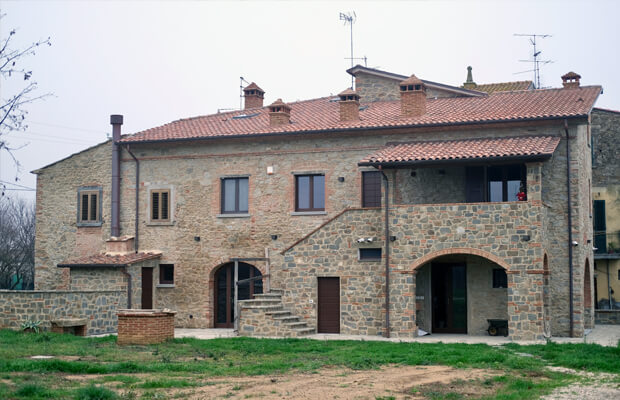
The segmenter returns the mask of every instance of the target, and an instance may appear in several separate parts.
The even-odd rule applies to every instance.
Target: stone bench
[[[87,332],[87,325],[88,319],[84,318],[65,318],[59,319],[51,320],[51,331],[55,333],[72,334],[78,336],[86,336]]]

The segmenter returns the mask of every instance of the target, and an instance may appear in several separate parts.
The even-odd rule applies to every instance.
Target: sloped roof
[[[474,90],[489,93],[502,92],[507,91],[511,91],[530,90],[534,88],[532,81],[527,80],[525,81],[518,81],[498,83],[482,84],[478,84],[473,88]]]
[[[180,120],[123,137],[120,142],[128,143],[188,140],[233,137],[251,137],[255,136],[369,129],[439,126],[497,122],[538,120],[587,116],[601,91],[601,86],[588,86],[576,88],[553,89],[511,92],[499,92],[486,96],[427,99],[427,113],[418,117],[400,118],[400,101],[388,101],[367,103],[361,108],[359,121],[339,122],[339,103],[328,97],[290,103],[291,111],[291,124],[270,126],[267,107],[254,109],[252,114],[247,114],[245,110],[210,115]]]
[[[140,252],[138,253],[130,253],[121,255],[96,254],[65,261],[56,265],[60,268],[83,267],[123,267],[143,261],[161,257],[161,252]]]
[[[560,142],[560,136],[522,136],[520,137],[494,138],[455,140],[401,143],[389,145],[360,161],[358,165],[378,165],[415,164],[444,161],[469,161],[477,159],[522,158],[547,158],[551,156]]]

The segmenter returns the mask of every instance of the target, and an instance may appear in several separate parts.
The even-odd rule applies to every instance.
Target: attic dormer
[[[426,112],[426,88],[424,83],[413,74],[409,78],[399,83],[399,87],[401,99],[401,117],[418,117],[424,115]]]
[[[270,126],[274,126],[285,125],[290,123],[290,115],[291,107],[286,104],[279,98],[273,103],[269,107]]]
[[[243,89],[245,101],[244,104],[244,109],[259,108],[263,107],[263,103],[264,97],[265,92],[256,84],[253,82]]]

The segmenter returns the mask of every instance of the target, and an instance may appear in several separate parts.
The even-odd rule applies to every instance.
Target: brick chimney
[[[244,104],[244,109],[259,108],[263,107],[264,91],[256,84],[253,82],[243,89],[245,101]]]
[[[270,126],[276,126],[285,125],[290,123],[290,114],[291,108],[286,104],[279,98],[273,103],[269,107]]]
[[[563,86],[565,88],[576,88],[580,87],[580,80],[581,76],[578,74],[572,71],[570,71],[562,76]]]
[[[407,118],[412,117],[418,117],[424,115],[426,112],[426,89],[424,83],[414,75],[413,75],[399,84],[401,99],[401,117]]]
[[[351,121],[359,121],[359,101],[360,97],[357,92],[349,88],[339,94],[340,118],[340,122]]]
[[[472,72],[472,68],[473,67],[469,66],[467,68],[468,73],[467,74],[466,82],[463,83],[463,88],[468,89],[474,90],[477,86],[477,85],[473,80]]]

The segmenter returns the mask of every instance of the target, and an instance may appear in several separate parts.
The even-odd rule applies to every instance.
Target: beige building
[[[126,305],[135,308],[168,308],[178,311],[176,324],[181,327],[233,327],[237,316],[241,335],[299,335],[315,331],[407,337],[415,336],[420,328],[432,332],[483,334],[506,331],[513,339],[540,339],[551,334],[580,336],[594,324],[591,201],[591,111],[602,87],[581,85],[577,73],[564,75],[561,89],[486,92],[456,87],[358,66],[348,71],[356,77],[356,90],[347,89],[337,96],[288,103],[279,99],[265,108],[263,91],[256,83],[245,88],[246,107],[242,110],[180,120],[130,135],[121,135],[122,116],[112,116],[114,139],[37,170],[36,290],[84,291],[103,289],[126,291]],[[235,297],[243,301],[236,312]]]

